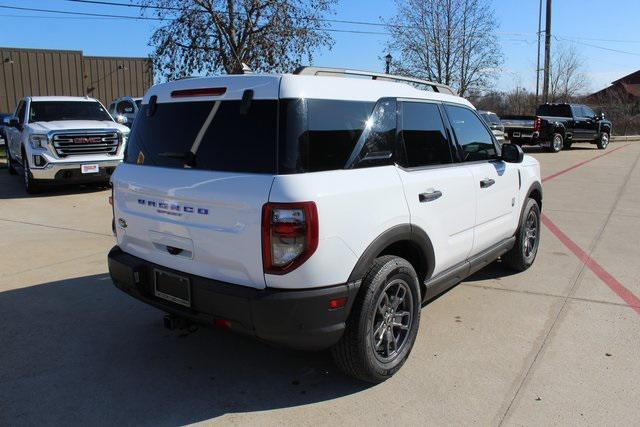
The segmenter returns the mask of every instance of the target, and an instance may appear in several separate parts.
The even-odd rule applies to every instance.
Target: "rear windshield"
[[[111,121],[112,119],[100,103],[96,102],[78,101],[36,101],[30,103],[29,122],[43,122],[73,120],[86,120]]]
[[[153,114],[148,114],[149,104],[144,104],[137,116],[128,144],[124,162],[164,167],[185,168],[252,173],[284,174],[325,171],[345,168],[376,103],[309,99],[285,99],[281,100],[253,100],[248,108],[241,108],[242,101],[220,101],[217,109],[214,102],[157,103]],[[207,119],[213,115],[208,124]]]
[[[538,116],[566,117],[572,117],[572,113],[569,105],[552,105],[546,104],[538,107],[536,114]]]
[[[481,116],[487,124],[492,125],[501,125],[501,122],[499,118],[496,114],[492,113],[480,113]]]
[[[131,163],[167,167],[255,173],[274,173],[276,169],[277,115],[277,100],[254,100],[248,111],[241,110],[241,100],[236,101],[200,102],[157,103],[153,114],[148,114],[149,105],[145,104],[137,115],[128,144],[125,161]]]

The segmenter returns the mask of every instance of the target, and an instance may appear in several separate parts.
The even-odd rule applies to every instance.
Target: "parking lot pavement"
[[[169,331],[162,328],[161,313],[115,290],[106,272],[106,253],[114,242],[110,234],[111,211],[106,202],[109,191],[79,188],[29,197],[22,192],[19,179],[0,172],[0,424],[84,424],[171,425],[210,421],[242,425],[316,424],[467,424],[496,425],[586,424],[637,425],[640,421],[640,362],[640,305],[633,307],[640,294],[640,143],[613,143],[604,153],[587,145],[553,155],[533,148],[529,152],[541,161],[544,185],[542,244],[535,265],[523,274],[511,274],[496,262],[424,307],[419,336],[409,361],[395,377],[377,387],[356,382],[337,373],[326,353],[304,353],[275,348],[219,330]]]

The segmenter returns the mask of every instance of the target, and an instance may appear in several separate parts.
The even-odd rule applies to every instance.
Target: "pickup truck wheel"
[[[16,175],[17,173],[13,164],[13,163],[10,152],[8,148],[7,144],[5,144],[6,155],[7,161],[7,165],[8,171],[10,175]]]
[[[609,134],[606,132],[602,132],[599,136],[597,143],[597,147],[600,149],[606,149],[609,143]]]
[[[35,182],[32,177],[30,170],[28,161],[26,158],[26,154],[23,153],[23,177],[24,185],[25,189],[28,194],[35,194],[39,192],[40,188]]]
[[[563,147],[564,143],[564,139],[563,136],[559,133],[555,133],[552,138],[551,141],[549,149],[552,152],[556,153],[561,151]]]
[[[411,264],[402,258],[388,255],[376,259],[364,277],[341,339],[331,350],[333,358],[337,366],[348,375],[367,382],[378,383],[386,380],[398,371],[406,361],[416,339],[420,318],[420,290],[416,273]]]
[[[540,239],[540,209],[538,204],[535,200],[531,198],[527,200],[522,220],[516,233],[516,241],[514,247],[503,256],[502,259],[506,266],[516,271],[520,272],[529,268],[533,263],[536,257]]]

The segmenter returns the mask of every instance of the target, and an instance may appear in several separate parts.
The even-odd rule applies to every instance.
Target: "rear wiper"
[[[187,151],[183,153],[173,152],[164,152],[156,154],[160,157],[173,158],[171,159],[183,160],[186,167],[191,167],[195,166],[195,161],[196,157],[194,153],[190,151]]]

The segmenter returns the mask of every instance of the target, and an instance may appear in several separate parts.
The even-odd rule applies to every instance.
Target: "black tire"
[[[507,267],[519,272],[526,270],[532,265],[536,257],[540,241],[540,209],[538,204],[535,200],[531,198],[527,200],[520,224],[516,233],[516,242],[512,249],[502,256],[503,261]]]
[[[598,148],[604,150],[609,144],[610,136],[608,132],[601,132],[598,137],[597,143],[596,144]]]
[[[341,370],[348,375],[367,382],[378,383],[385,381],[397,372],[405,362],[414,344],[419,326],[421,302],[420,289],[416,272],[410,263],[399,257],[387,255],[376,259],[364,277],[359,291],[346,324],[345,332],[341,339],[331,350],[334,361]]]
[[[10,175],[16,175],[17,173],[13,164],[13,160],[12,160],[8,145],[8,143],[5,143],[5,148],[7,161],[7,165],[8,171]]]
[[[563,147],[564,143],[564,138],[562,134],[558,133],[554,133],[551,139],[549,149],[550,152],[556,153],[561,151]]]
[[[22,166],[23,172],[23,181],[25,190],[29,194],[34,194],[38,193],[42,188],[36,183],[31,174],[28,160],[25,153],[23,152],[22,158],[23,168]]]

